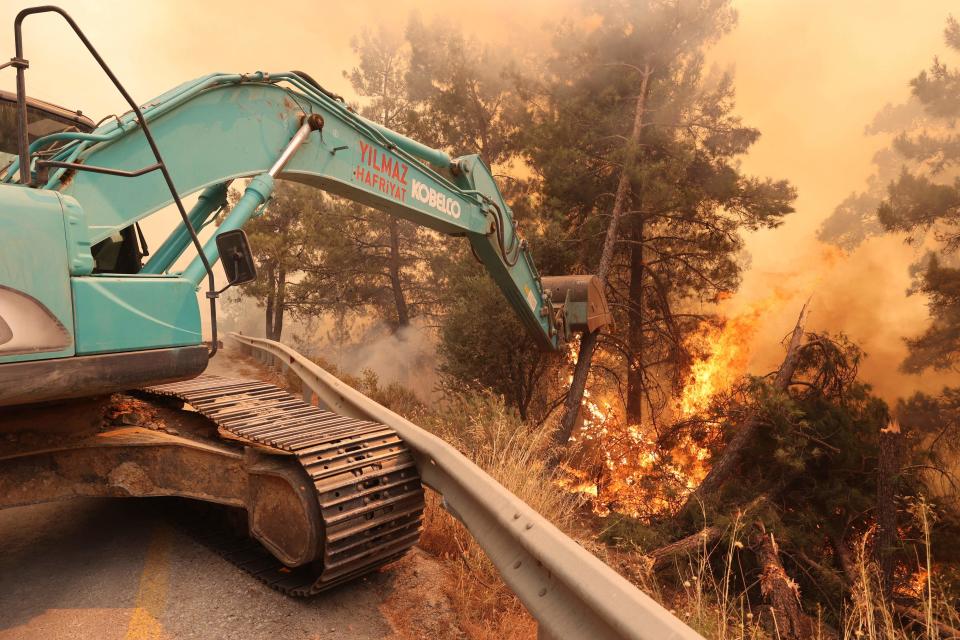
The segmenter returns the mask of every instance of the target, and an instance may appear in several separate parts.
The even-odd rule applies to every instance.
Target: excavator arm
[[[239,228],[263,210],[279,178],[305,183],[449,235],[465,236],[535,342],[543,349],[556,349],[575,331],[595,330],[610,320],[601,289],[591,276],[542,278],[487,165],[475,154],[455,159],[362,117],[302,71],[285,73],[211,74],[179,86],[117,118],[110,118],[92,132],[64,131],[34,139],[0,177],[11,209],[0,225],[11,228],[34,208],[54,209],[64,222],[65,259],[35,267],[46,274],[0,276],[0,286],[33,299],[66,335],[63,344],[41,344],[11,352],[0,343],[0,363],[103,354],[124,354],[201,344],[199,313],[195,293],[204,278],[211,278],[209,298],[215,298],[210,267],[219,258],[216,236]],[[137,223],[172,203],[181,208],[183,219],[143,266],[119,268],[111,244],[136,242]],[[224,204],[229,183],[248,177],[246,190],[199,253],[196,231],[211,223]],[[69,289],[32,291],[38,276],[69,280]],[[200,191],[200,197],[191,211],[185,212],[180,199]],[[196,256],[182,273],[173,267],[188,250]],[[26,186],[47,200],[23,198]],[[24,399],[0,397],[0,405]],[[62,262],[67,274],[56,273]],[[125,97],[129,97],[105,66]]]
[[[477,155],[454,159],[364,119],[298,73],[244,75],[215,74],[201,78],[148,103],[144,115],[181,196],[239,178],[254,178],[243,199],[223,223],[223,229],[240,228],[270,196],[275,178],[296,180],[445,233],[465,236],[538,344],[555,349],[559,341],[558,317],[525,243],[518,235],[511,213],[485,164]],[[171,196],[157,171],[131,178],[87,171],[56,170],[45,186],[75,198],[85,209],[93,245],[171,203]],[[78,140],[52,159],[67,158],[72,162],[132,171],[150,163],[150,151],[131,114],[93,132],[100,141]],[[205,273],[198,259],[182,275],[198,284]],[[216,244],[211,242],[205,248],[209,262],[216,260]],[[151,269],[169,269],[171,265],[155,263]]]
[[[465,236],[536,342],[544,348],[556,349],[566,328],[583,324],[564,314],[564,300],[553,300],[488,168],[476,154],[455,159],[361,117],[300,72],[274,74],[212,74],[183,85],[147,103],[142,110],[181,197],[202,189],[223,190],[218,186],[238,178],[254,178],[243,199],[224,223],[223,229],[239,228],[269,199],[275,177],[305,183],[448,234]],[[36,140],[30,147],[37,152],[55,141],[63,146],[42,164],[49,173],[45,186],[75,199],[83,208],[93,246],[173,202],[162,176],[155,172],[131,176],[55,167],[56,162],[134,172],[151,163],[150,149],[131,112],[89,133],[60,133]],[[165,272],[181,254],[164,251],[165,260],[148,263],[148,272]],[[204,271],[198,258],[182,275],[197,284]],[[208,242],[205,249],[210,262],[217,260],[215,242]],[[7,182],[18,168],[17,162],[7,171]],[[174,233],[184,239],[183,228]]]

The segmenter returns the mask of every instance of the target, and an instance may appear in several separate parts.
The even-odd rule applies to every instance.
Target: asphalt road
[[[0,511],[0,640],[66,639],[145,640],[201,638],[298,639],[348,639],[385,638],[393,632],[379,607],[391,591],[392,573],[384,572],[309,600],[295,600],[274,592],[175,529],[149,500],[77,500]]]
[[[388,619],[390,607],[384,604],[399,591],[410,591],[409,576],[421,574],[420,564],[429,560],[408,557],[393,567],[309,600],[296,600],[274,592],[176,529],[156,501],[148,499],[87,499],[0,510],[0,640],[80,639],[113,640],[248,639],[252,640],[347,639],[356,640],[409,637],[395,632]],[[257,365],[228,352],[214,360],[213,373],[256,377]],[[412,585],[413,592],[422,592],[422,585]],[[394,583],[405,582],[401,590]]]

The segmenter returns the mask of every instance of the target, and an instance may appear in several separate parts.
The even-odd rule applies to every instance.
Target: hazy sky
[[[735,306],[768,297],[774,286],[783,285],[792,299],[767,316],[756,340],[761,348],[754,366],[760,371],[772,367],[782,356],[782,349],[767,349],[790,329],[802,303],[812,294],[811,329],[842,329],[867,349],[864,375],[889,399],[917,388],[936,391],[946,380],[943,374],[929,373],[921,377],[898,375],[895,370],[905,353],[901,337],[921,332],[927,317],[923,299],[904,295],[910,281],[906,270],[915,256],[898,238],[877,238],[846,257],[815,241],[814,235],[820,223],[846,195],[865,186],[874,153],[890,141],[882,136],[864,136],[864,128],[885,103],[903,101],[909,94],[909,80],[929,64],[936,53],[944,54],[943,26],[956,2],[926,0],[922,2],[883,0],[809,0],[799,1],[745,0],[738,1],[739,27],[712,51],[715,62],[735,69],[739,112],[747,123],[760,129],[763,135],[742,164],[748,172],[790,179],[798,188],[797,210],[781,228],[751,235],[748,244],[753,263],[739,295],[732,301]]]
[[[814,240],[816,227],[851,190],[860,189],[871,170],[870,158],[887,140],[862,134],[875,112],[887,102],[903,100],[908,94],[908,80],[943,50],[943,21],[956,3],[945,0],[791,0],[739,0],[739,26],[710,53],[712,62],[735,70],[739,113],[764,135],[742,164],[748,172],[790,179],[799,189],[797,212],[782,228],[749,237],[752,265],[741,292],[731,303],[731,311],[768,297],[775,284],[782,287],[783,300],[766,316],[758,335],[757,369],[768,367],[780,356],[775,342],[788,331],[803,299],[814,293],[812,327],[844,328],[872,354],[864,371],[888,398],[916,387],[937,388],[943,376],[907,377],[893,372],[904,352],[900,336],[920,331],[927,315],[921,299],[904,297],[911,254],[894,237],[871,242],[849,256],[838,255]],[[407,0],[265,4],[261,2],[167,0],[134,2],[61,0],[140,103],[186,80],[208,72],[303,69],[334,90],[349,95],[349,86],[340,73],[354,62],[349,39],[365,27],[394,24],[401,29],[413,9],[425,16],[446,15],[486,42],[521,42],[528,46],[547,42],[549,26],[569,11],[570,2],[495,0],[467,5]],[[126,110],[121,100],[64,25],[51,16],[30,17],[26,26],[26,53],[31,62],[27,85],[30,95],[85,111],[96,120],[106,114]],[[12,56],[12,19],[23,3],[5,0],[0,8],[2,59]],[[15,85],[10,69],[0,72],[0,87],[10,90]]]

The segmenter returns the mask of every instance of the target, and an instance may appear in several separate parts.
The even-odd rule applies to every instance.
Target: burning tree
[[[822,611],[822,622],[840,629],[849,615],[843,597],[868,576],[877,594],[887,593],[909,625],[910,593],[915,593],[923,552],[921,526],[904,512],[903,502],[921,500],[928,457],[920,445],[930,439],[932,416],[943,416],[941,405],[919,399],[900,407],[902,423],[893,422],[890,408],[856,377],[864,353],[845,336],[805,332],[802,317],[787,339],[784,363],[768,376],[741,376],[713,370],[738,363],[737,327],[748,322],[743,318],[703,338],[729,349],[725,356],[697,361],[690,369],[687,388],[677,398],[674,424],[657,439],[631,436],[637,430],[604,418],[601,448],[613,447],[614,455],[605,454],[609,479],[597,484],[599,511],[609,512],[607,540],[636,543],[646,549],[655,570],[680,568],[699,552],[730,548],[712,555],[707,564],[721,576],[730,569],[723,555],[735,554],[742,572],[735,582],[744,598],[773,607],[782,637],[809,637],[813,628],[812,610]],[[944,518],[937,535],[956,535],[960,524]],[[936,566],[954,560],[952,548],[938,551]],[[958,589],[937,569],[942,589]]]
[[[704,61],[705,50],[734,25],[737,16],[727,0],[669,1],[637,1],[588,4],[582,19],[562,30],[535,96],[531,96],[525,153],[541,184],[544,209],[563,220],[561,241],[570,248],[560,271],[594,272],[605,281],[616,323],[610,334],[585,336],[580,348],[559,440],[571,435],[596,348],[601,365],[593,373],[615,376],[627,422],[635,425],[659,415],[688,360],[687,338],[704,320],[700,307],[735,289],[740,278],[741,231],[776,226],[791,212],[795,191],[787,181],[753,177],[742,172],[737,161],[759,138],[759,131],[744,124],[735,112],[733,76],[707,72]]]

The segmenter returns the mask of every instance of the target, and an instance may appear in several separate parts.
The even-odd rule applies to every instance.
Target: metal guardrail
[[[501,574],[504,580],[538,622],[540,639],[637,640],[703,640],[701,636],[566,535],[443,440],[426,431],[360,393],[282,343],[230,333],[230,337],[245,346],[260,361],[291,371],[301,379],[305,401],[316,397],[320,405],[340,414],[382,423],[395,430],[412,451],[424,483],[443,496],[445,507],[466,526]]]

